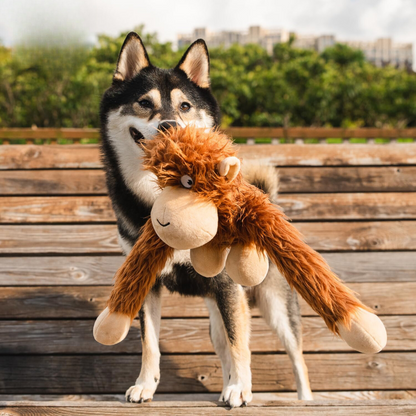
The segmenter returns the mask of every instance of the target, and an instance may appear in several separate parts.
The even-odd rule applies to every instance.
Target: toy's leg
[[[224,303],[224,293],[217,293],[217,298],[215,302],[224,325],[226,336],[226,341],[230,359],[229,373],[228,375],[229,379],[226,387],[223,391],[222,400],[229,403],[231,408],[247,405],[252,399],[251,386],[251,377],[250,362],[251,356],[249,348],[250,326],[250,312],[246,296],[241,286],[233,285],[229,288],[234,292],[229,294],[230,298]],[[224,345],[224,342],[220,340],[221,333],[219,330],[217,334],[217,345]],[[207,300],[207,303],[215,301]]]
[[[159,336],[161,313],[161,297],[160,290],[154,288],[147,296],[139,313],[141,325],[142,353],[142,361],[140,374],[135,383],[135,385],[130,387],[126,392],[126,400],[132,402],[139,403],[151,401],[159,383],[160,377],[160,361]]]
[[[225,266],[228,250],[225,248],[222,250],[212,247],[212,245],[208,243],[200,247],[190,250],[190,254],[191,262],[196,272],[205,277],[213,277],[217,275],[222,272]]]
[[[310,387],[307,368],[305,364],[302,349],[302,331],[300,310],[296,292],[291,290],[287,282],[277,269],[274,264],[270,264],[270,270],[265,280],[259,285],[254,288],[254,293],[256,302],[264,318],[271,328],[278,336],[286,350],[291,360],[296,381],[298,396],[299,400],[311,400],[313,399]]]
[[[244,286],[254,286],[259,284],[263,281],[267,274],[269,266],[268,257],[264,254],[259,254],[255,246],[243,246],[239,244],[232,247],[231,248],[226,261],[226,268],[227,272],[233,281]]]

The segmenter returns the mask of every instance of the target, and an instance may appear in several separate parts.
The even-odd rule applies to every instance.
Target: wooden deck
[[[105,347],[92,340],[92,324],[106,302],[115,271],[122,261],[117,242],[115,222],[106,190],[97,145],[70,145],[0,145],[0,341],[0,415],[122,415],[151,414],[166,415],[225,414],[228,410],[215,401],[222,387],[221,367],[209,339],[207,312],[202,300],[164,294],[161,330],[161,382],[153,403],[139,405],[124,404],[122,395],[138,376],[140,365],[140,324],[135,323],[126,340],[115,347]],[[316,402],[306,403],[296,401],[295,384],[290,362],[278,340],[254,308],[251,339],[254,401],[249,407],[233,410],[233,414],[288,415],[416,415],[416,143],[380,145],[270,145],[240,146],[240,156],[274,164],[280,175],[280,203],[313,248],[320,250],[332,267],[360,296],[362,300],[377,311],[387,328],[389,339],[386,349],[380,354],[372,356],[355,353],[328,332],[323,322],[305,303],[301,301],[304,327],[304,350]]]

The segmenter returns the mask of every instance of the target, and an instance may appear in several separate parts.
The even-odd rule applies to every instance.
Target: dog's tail
[[[242,171],[244,179],[264,192],[269,195],[269,198],[272,203],[277,203],[277,199],[279,186],[279,182],[278,173],[275,167],[271,165],[262,165],[254,162],[248,161],[243,161],[242,166]]]

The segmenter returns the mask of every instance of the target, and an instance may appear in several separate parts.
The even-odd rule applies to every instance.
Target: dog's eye
[[[144,99],[139,101],[139,105],[144,108],[152,108],[153,105],[152,105],[151,101],[147,100],[148,99]]]
[[[185,102],[181,103],[180,109],[184,112],[188,112],[190,110],[191,106],[188,102]]]
[[[193,179],[189,176],[187,175],[185,175],[181,177],[181,183],[184,188],[190,189],[192,187],[193,183]]]

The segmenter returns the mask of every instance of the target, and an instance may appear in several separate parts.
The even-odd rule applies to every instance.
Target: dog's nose
[[[163,122],[159,124],[159,130],[164,131],[166,131],[173,127],[174,128],[179,126],[179,125],[176,121],[172,120],[166,120],[168,121],[163,121]]]

